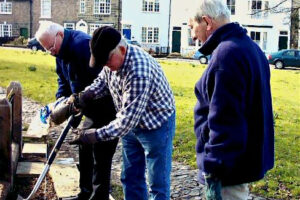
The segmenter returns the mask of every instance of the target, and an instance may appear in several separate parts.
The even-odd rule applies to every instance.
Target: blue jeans
[[[149,199],[154,200],[170,200],[170,180],[172,157],[172,143],[175,132],[175,111],[164,124],[160,128],[153,130],[148,130],[137,128],[134,129],[122,138],[123,148],[123,165],[121,179],[123,186],[125,200],[145,200]],[[149,195],[148,192],[145,175],[146,168],[147,168],[147,172],[149,184]]]

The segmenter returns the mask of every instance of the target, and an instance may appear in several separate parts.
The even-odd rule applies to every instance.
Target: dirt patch
[[[9,195],[7,199],[10,200],[15,200],[17,197],[18,194],[24,198],[27,198],[29,194],[30,194],[35,185],[38,178],[24,178],[19,177],[15,179],[14,189],[13,190]],[[53,182],[50,176],[48,174],[34,196],[33,200],[58,200],[58,199],[55,192]]]

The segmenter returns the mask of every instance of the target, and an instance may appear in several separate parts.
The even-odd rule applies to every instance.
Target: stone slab
[[[38,110],[33,118],[25,135],[22,136],[24,137],[41,138],[47,135],[48,135],[48,126],[47,124],[43,124],[40,119],[40,110]]]
[[[53,164],[50,169],[50,175],[52,178],[57,197],[60,199],[62,199],[75,196],[80,192],[79,185],[79,172],[76,166],[73,162],[73,164]]]
[[[42,172],[44,167],[44,163],[38,162],[19,162],[18,165],[16,174],[19,176],[28,177],[32,177],[39,176],[41,172]]]
[[[46,158],[47,150],[47,144],[33,143],[24,143],[22,154],[24,155],[25,154],[38,154],[45,155]]]

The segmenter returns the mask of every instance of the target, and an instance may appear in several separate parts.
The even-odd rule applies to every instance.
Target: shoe
[[[63,198],[63,200],[89,200],[89,199],[91,195],[91,193],[81,192],[75,197]]]

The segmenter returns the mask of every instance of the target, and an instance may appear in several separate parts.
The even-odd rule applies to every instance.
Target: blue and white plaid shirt
[[[110,140],[124,135],[134,128],[137,127],[150,130],[159,128],[175,110],[175,104],[174,97],[169,84],[165,76],[161,67],[157,61],[147,53],[140,48],[128,44],[128,47],[123,66],[117,71],[111,71],[108,67],[104,67],[97,79],[95,79],[93,84],[86,88],[84,92],[92,93],[93,98],[99,98],[105,95],[109,91],[112,96],[117,112],[116,119],[112,121],[107,125],[97,130],[97,134],[96,136],[98,140]]]

